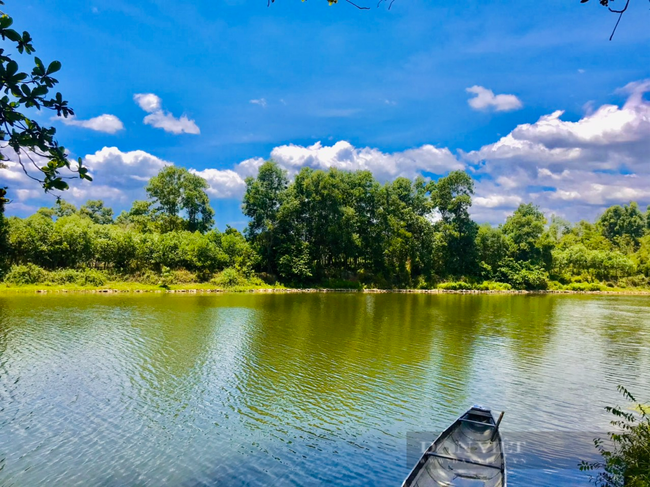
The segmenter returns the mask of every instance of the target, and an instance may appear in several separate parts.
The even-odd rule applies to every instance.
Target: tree
[[[11,149],[24,173],[32,179],[39,182],[46,191],[69,189],[61,170],[71,170],[79,179],[92,180],[80,157],[75,168],[67,157],[65,148],[55,140],[56,129],[52,127],[44,127],[24,113],[25,109],[48,110],[55,112],[57,116],[67,117],[75,114],[58,91],[53,97],[50,92],[58,82],[52,75],[61,70],[61,62],[53,61],[46,66],[40,58],[34,57],[35,65],[29,74],[20,70],[18,64],[4,49],[0,49],[0,90],[5,94],[0,100],[0,141],[4,142],[0,156],[0,161],[10,158],[4,150]],[[0,37],[13,43],[18,53],[30,55],[35,51],[30,34],[26,31],[21,34],[11,28],[14,20],[3,12],[0,21]],[[0,0],[0,6],[5,3]]]
[[[531,261],[535,263],[541,263],[542,259],[540,244],[540,239],[544,233],[545,227],[547,221],[543,213],[532,203],[521,204],[513,214],[507,218],[505,223],[502,227],[503,233],[510,238],[514,245],[515,259],[521,261]]]
[[[480,273],[485,279],[494,279],[501,264],[509,255],[511,242],[503,232],[501,228],[495,228],[488,224],[482,224],[478,229],[476,240],[477,253]]]
[[[101,200],[88,200],[85,204],[80,207],[79,213],[84,216],[86,216],[98,224],[105,225],[113,223],[113,212],[112,208],[104,206],[104,202]]]
[[[642,237],[645,232],[646,222],[644,216],[639,209],[636,201],[622,207],[618,205],[608,208],[598,220],[598,226],[600,227],[602,235],[611,242],[620,247],[625,245],[626,241],[630,241],[634,247],[638,247],[638,239]]]
[[[70,216],[77,213],[77,208],[72,204],[68,202],[61,198],[58,198],[53,208],[55,216],[59,218],[63,217]]]
[[[260,168],[256,178],[246,177],[246,192],[243,199],[242,211],[250,220],[246,232],[247,236],[262,253],[263,264],[269,272],[273,272],[273,249],[275,245],[276,229],[280,207],[283,201],[283,197],[288,185],[288,179],[285,171],[272,161],[266,161]]]
[[[439,212],[441,219],[437,226],[443,234],[446,245],[446,272],[452,275],[467,275],[476,271],[476,236],[479,228],[469,215],[469,209],[473,203],[471,198],[474,193],[474,184],[472,179],[465,171],[453,171],[449,175],[431,183],[429,188],[433,205]]]
[[[191,173],[186,169],[170,165],[165,167],[155,176],[149,182],[146,188],[147,194],[154,204],[159,205],[154,210],[166,217],[162,223],[164,229],[168,231],[185,227],[191,231],[199,231],[203,233],[209,230],[214,224],[214,212],[209,203],[209,198],[206,191],[209,187],[207,181],[199,176]],[[184,221],[181,215],[183,211],[188,219]]]

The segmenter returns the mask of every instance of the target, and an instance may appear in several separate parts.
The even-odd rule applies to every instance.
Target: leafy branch
[[[0,47],[0,95],[4,94],[0,100],[0,161],[9,160],[4,151],[7,147],[13,150],[24,173],[30,178],[40,183],[46,192],[53,190],[66,190],[69,186],[65,179],[75,178],[92,180],[80,157],[74,165],[66,155],[66,149],[55,140],[56,129],[52,127],[44,127],[23,113],[23,109],[49,110],[56,112],[57,116],[66,118],[75,114],[58,91],[53,96],[50,92],[59,81],[52,76],[61,69],[61,62],[53,61],[47,65],[38,57],[34,58],[35,64],[30,73],[21,71],[17,63],[4,49]],[[30,34],[25,31],[21,34],[12,27],[14,19],[0,11],[0,38],[4,41],[11,41],[19,54],[32,55],[35,51]],[[61,174],[61,170],[68,170],[75,174],[71,177],[66,177]],[[0,0],[0,6],[5,3]]]

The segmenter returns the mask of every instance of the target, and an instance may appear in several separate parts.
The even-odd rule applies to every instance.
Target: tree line
[[[90,200],[79,208],[59,198],[53,208],[42,208],[28,218],[0,217],[0,244],[2,273],[6,282],[69,282],[78,279],[90,284],[108,280],[142,280],[146,282],[197,282],[219,279],[225,272],[228,282],[243,282],[254,277],[291,286],[410,288],[447,287],[453,289],[545,289],[558,286],[581,290],[647,285],[650,277],[650,215],[641,211],[636,203],[608,208],[596,222],[581,221],[574,224],[554,216],[549,221],[533,203],[522,204],[500,226],[478,225],[469,215],[475,183],[467,173],[458,170],[436,180],[398,178],[382,184],[368,171],[315,170],[304,167],[291,182],[280,166],[271,161],[262,165],[256,178],[247,178],[242,208],[250,222],[243,233],[228,226],[223,233],[214,228],[214,212],[209,203],[207,181],[181,167],[167,166],[146,186],[147,200],[135,201],[130,209],[116,216],[101,200]]]

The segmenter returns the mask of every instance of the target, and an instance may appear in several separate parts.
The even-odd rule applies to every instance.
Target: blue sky
[[[230,224],[241,229],[246,222],[239,209],[243,178],[272,154],[291,174],[306,164],[316,167],[371,168],[383,181],[401,175],[438,175],[455,168],[465,168],[478,180],[475,218],[498,223],[520,202],[535,201],[548,213],[558,213],[573,220],[597,215],[606,205],[634,200],[649,205],[650,109],[644,81],[650,77],[650,4],[633,0],[612,43],[607,40],[616,19],[594,0],[583,6],[578,0],[429,2],[418,0],[395,0],[390,12],[385,5],[363,12],[344,2],[330,7],[325,0],[278,0],[268,8],[265,1],[71,0],[8,0],[6,7],[17,28],[31,31],[39,58],[63,62],[59,87],[77,113],[77,126],[54,121],[60,141],[77,157],[87,157],[96,182],[82,184],[64,197],[78,204],[87,198],[102,197],[118,211],[129,207],[133,198],[142,198],[145,179],[167,162],[194,169],[209,179],[218,228]],[[16,176],[9,178],[10,214],[26,215],[53,200]],[[134,99],[135,94],[153,94],[157,109],[146,112]],[[82,121],[109,114],[89,129]],[[537,123],[560,109],[564,114]],[[467,102],[476,95],[482,100],[471,105]]]

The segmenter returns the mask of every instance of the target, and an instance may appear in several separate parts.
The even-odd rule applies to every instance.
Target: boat
[[[452,424],[431,444],[403,483],[401,487],[507,487],[505,459],[499,427],[504,413],[502,412],[496,422],[490,409],[475,405],[462,415]]]

